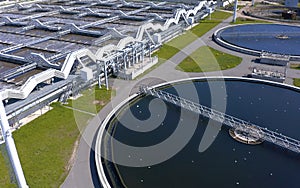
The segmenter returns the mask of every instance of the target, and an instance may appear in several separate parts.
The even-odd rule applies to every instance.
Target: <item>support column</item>
[[[151,46],[148,42],[147,44],[148,48],[148,55],[150,58],[151,52]]]
[[[12,135],[9,125],[5,110],[4,105],[1,98],[0,106],[0,110],[1,126],[3,135],[5,142],[6,147],[10,161],[12,167],[17,180],[18,186],[21,188],[28,188],[24,174],[22,168],[18,155],[17,151]]]
[[[104,62],[104,68],[105,80],[106,88],[108,91],[108,81],[107,68],[107,62]]]
[[[98,78],[98,87],[101,88],[101,75],[99,73]]]
[[[235,0],[234,8],[233,21],[231,22],[235,23],[236,22],[237,12],[237,8],[238,0]]]
[[[119,64],[120,66],[119,61],[119,57],[117,52],[116,63],[116,70],[117,74],[119,71]]]
[[[151,48],[151,44],[149,44],[149,56],[151,64],[152,62],[151,54],[152,54]]]
[[[144,44],[142,42],[142,63],[144,63],[144,52],[145,54]]]
[[[127,55],[126,56],[125,52],[123,52],[123,55],[124,67],[125,72],[127,69],[126,61]]]
[[[136,64],[140,63],[139,58],[140,60],[139,56],[140,58],[140,54],[138,50],[139,50],[139,47],[136,47],[135,50],[135,60]]]
[[[132,51],[131,49],[132,57],[132,64],[130,65],[134,66],[135,62],[135,57],[134,50],[134,46],[132,46]]]
[[[102,61],[98,60],[96,60],[97,67],[98,81],[98,88],[101,88],[101,83],[102,85],[101,80],[101,73],[102,65],[101,67]]]

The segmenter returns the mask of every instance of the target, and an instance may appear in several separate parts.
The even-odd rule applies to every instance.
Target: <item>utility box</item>
[[[92,69],[88,68],[89,67],[85,67],[81,69],[80,72],[81,78],[85,81],[89,81],[89,80],[93,79],[93,73]]]
[[[160,44],[161,42],[161,35],[157,33],[156,32],[153,36],[153,39],[155,43]]]
[[[211,14],[215,11],[211,8],[207,8],[206,11],[207,13]]]
[[[190,25],[194,24],[194,19],[195,21],[194,17],[190,17],[188,18],[188,22]]]

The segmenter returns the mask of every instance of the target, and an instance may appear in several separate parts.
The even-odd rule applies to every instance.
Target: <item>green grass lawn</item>
[[[0,180],[0,187],[17,187],[16,183],[13,177],[13,173],[11,168],[8,168],[9,162],[9,160],[7,154],[6,149],[4,144],[3,144],[1,145],[0,146]]]
[[[300,78],[293,78],[293,84],[298,87],[300,87]]]
[[[205,19],[200,21],[199,24],[191,29],[191,32],[198,37],[200,37],[204,35],[206,33],[212,29],[220,23],[225,19],[226,19],[233,15],[232,14],[227,12],[219,11],[215,11],[215,12],[211,14],[212,15],[205,18]]]
[[[111,97],[115,96],[115,91],[107,90],[106,90],[105,86],[101,88],[95,87],[94,87],[91,89],[86,90],[82,92],[83,96],[75,100],[68,99],[68,103],[66,104],[65,105],[73,108],[85,111],[91,113],[98,113],[101,109],[104,106],[102,105],[107,103],[107,101],[110,101]]]
[[[262,20],[252,19],[238,17],[236,20],[237,21],[233,23],[233,22],[230,24],[247,24],[254,23],[252,24],[259,23],[270,23],[270,22]]]
[[[178,49],[178,51],[182,49],[192,42],[198,38],[202,36],[220,23],[225,19],[231,16],[233,14],[221,11],[216,11],[207,17],[203,20],[200,20],[198,25],[194,26],[193,28],[187,31],[183,34],[166,43],[166,46],[171,46],[177,49]]]
[[[71,166],[70,166],[69,161],[74,150],[74,146],[80,135],[80,130],[85,127],[93,116],[88,114],[71,110],[58,103],[53,103],[52,106],[54,109],[39,117],[13,133],[14,138],[27,182],[30,187],[59,187],[65,179]],[[88,90],[83,92],[83,96],[71,102],[74,103],[78,103],[78,109],[82,103],[83,104],[82,109],[86,111],[86,106],[91,106],[98,111],[110,100],[111,90],[99,89],[94,90]],[[0,187],[16,187],[16,185],[11,183],[10,174],[7,167],[8,160],[5,156],[5,150],[0,148],[2,154],[0,157]],[[94,101],[103,101],[100,103]]]
[[[213,71],[224,70],[232,68],[240,64],[242,60],[242,58],[227,54],[206,46],[202,46],[204,47],[201,47],[195,51],[188,57],[181,62],[176,68],[177,69],[186,72],[209,72]]]
[[[290,64],[290,68],[298,70],[300,70],[300,64]]]

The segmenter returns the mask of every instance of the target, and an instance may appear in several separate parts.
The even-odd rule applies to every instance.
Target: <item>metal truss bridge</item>
[[[300,141],[289,137],[282,134],[256,125],[237,118],[218,111],[213,109],[191,101],[164,91],[155,89],[151,89],[146,86],[140,86],[140,94],[150,95],[161,99],[170,103],[174,104],[183,108],[199,114],[216,121],[226,125],[234,129],[237,129],[250,135],[255,138],[258,138],[264,141],[268,141],[269,142],[287,149],[300,154]]]

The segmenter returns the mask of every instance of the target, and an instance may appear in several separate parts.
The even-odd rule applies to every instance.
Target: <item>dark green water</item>
[[[167,113],[161,126],[149,132],[138,132],[130,130],[117,121],[112,122],[110,126],[114,126],[114,137],[118,140],[131,146],[145,147],[157,144],[163,141],[173,134],[178,125],[178,121],[183,121],[184,126],[188,126],[193,120],[197,121],[197,127],[188,144],[179,152],[174,156],[168,160],[159,164],[143,167],[129,167],[115,164],[115,166],[125,186],[132,188],[141,187],[157,188],[160,187],[250,187],[300,187],[298,179],[300,176],[300,155],[283,149],[266,142],[255,146],[242,144],[232,139],[228,133],[228,127],[224,125],[213,143],[208,149],[203,152],[198,151],[199,144],[202,138],[209,119],[180,108],[171,104],[167,104]],[[239,118],[281,133],[296,139],[300,139],[300,93],[294,90],[266,84],[237,80],[228,80],[225,82],[227,94],[223,100],[227,101],[226,113]],[[175,89],[187,94],[183,96],[191,100],[189,92],[189,87],[195,87],[198,93],[200,103],[207,106],[211,107],[211,94],[209,87],[219,88],[219,93],[224,93],[224,88],[220,81],[200,81],[180,84],[165,90],[171,93],[176,93]],[[148,108],[149,103],[154,97],[147,96],[135,102],[131,105],[130,110],[137,118],[141,120],[149,118],[150,114]],[[131,112],[127,109],[122,114],[121,119]],[[161,155],[158,151],[156,155]],[[180,117],[181,113],[185,114]]]

